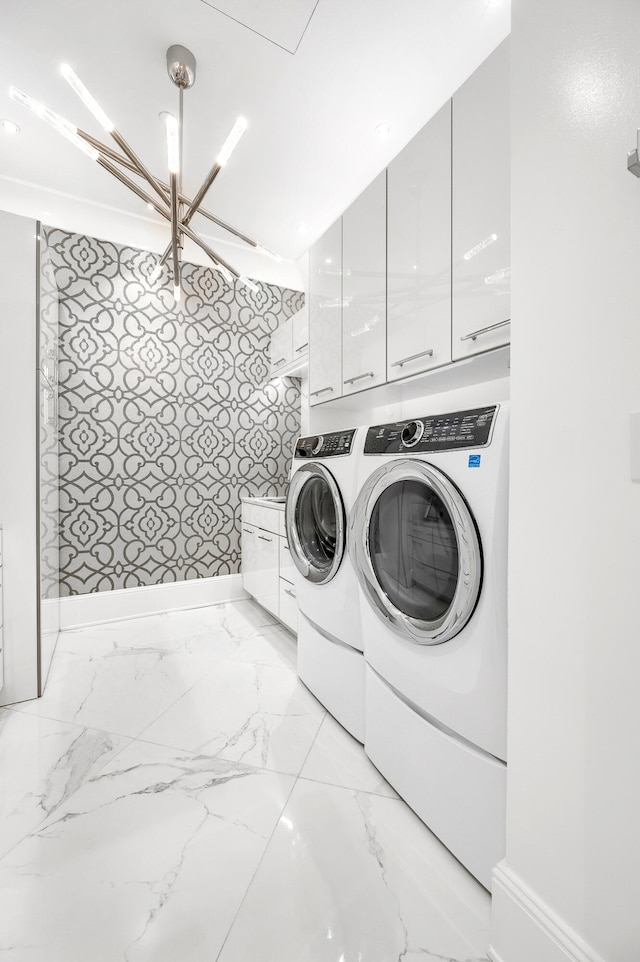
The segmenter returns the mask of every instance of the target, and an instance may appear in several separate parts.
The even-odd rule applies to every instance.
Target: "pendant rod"
[[[176,300],[179,300],[180,284],[180,236],[178,230],[179,215],[178,202],[178,192],[177,185],[178,175],[172,172],[170,176],[171,198],[171,239],[172,261],[174,291]]]
[[[179,85],[179,119],[178,123],[179,139],[179,169],[177,179],[177,205],[178,219],[182,221],[182,208],[180,200],[182,193],[183,171],[183,125],[184,111],[183,107],[184,85]],[[177,238],[180,247],[182,247],[182,239],[179,234]]]

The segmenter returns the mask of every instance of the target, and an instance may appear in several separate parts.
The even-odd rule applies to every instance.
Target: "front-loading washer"
[[[365,750],[379,770],[466,867],[489,889],[493,866],[504,856],[506,789],[507,601],[508,450],[509,404],[505,403],[370,427],[364,442],[359,492],[350,521],[350,552],[362,593],[361,614],[366,663]]]
[[[364,660],[359,607],[359,588],[347,548],[348,522],[357,491],[359,428],[350,429],[298,439],[295,445],[285,511],[285,524],[289,549],[294,566],[294,585],[298,607],[298,646],[297,667],[299,677],[338,721],[362,743],[364,736]]]

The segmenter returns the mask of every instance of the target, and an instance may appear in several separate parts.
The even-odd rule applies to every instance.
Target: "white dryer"
[[[489,889],[493,866],[504,856],[506,791],[508,403],[368,428],[364,445],[359,493],[350,522],[350,552],[362,593],[361,611],[366,663],[365,749],[374,763],[407,802],[462,863]]]
[[[294,584],[298,606],[298,675],[327,709],[351,734],[362,742],[364,738],[364,661],[359,606],[359,589],[347,548],[347,525],[357,491],[358,457],[357,445],[363,431],[355,428],[316,436],[299,438],[295,446],[285,512],[285,523],[290,553],[295,566]]]

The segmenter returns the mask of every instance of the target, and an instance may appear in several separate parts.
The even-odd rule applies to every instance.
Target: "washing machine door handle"
[[[455,637],[472,617],[481,593],[483,568],[480,538],[477,526],[465,498],[452,480],[441,471],[426,462],[412,459],[398,459],[383,465],[374,471],[362,487],[351,514],[348,539],[351,559],[365,597],[381,620],[405,638],[422,645],[439,645]]]
[[[323,584],[331,580],[338,571],[346,551],[346,514],[340,489],[333,475],[324,465],[317,462],[310,462],[302,465],[291,478],[285,508],[285,526],[292,560],[295,566],[305,579],[315,584]],[[328,507],[329,515],[324,514]]]

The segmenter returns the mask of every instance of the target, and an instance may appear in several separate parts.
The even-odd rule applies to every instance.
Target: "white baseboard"
[[[100,592],[60,598],[60,626],[62,630],[133,618],[173,610],[219,604],[224,602],[246,599],[250,596],[242,589],[242,578],[240,574],[228,575],[159,585]]]
[[[493,962],[606,962],[563,919],[554,912],[502,861],[494,868],[492,890],[492,925],[491,944],[487,955]]]

